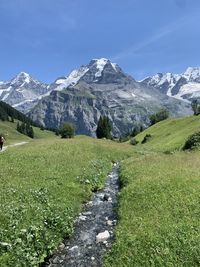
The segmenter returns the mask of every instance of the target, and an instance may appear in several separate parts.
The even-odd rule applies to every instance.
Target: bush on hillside
[[[196,132],[198,133],[195,133],[189,136],[185,143],[183,147],[183,150],[191,150],[196,148],[200,146],[200,132]]]
[[[138,143],[138,142],[135,138],[131,138],[130,143],[132,145],[137,145]]]
[[[151,139],[152,135],[150,134],[146,134],[141,143],[142,144],[143,144],[147,142]]]
[[[69,123],[65,122],[67,123],[63,123],[60,128],[61,139],[62,138],[73,138],[75,134],[75,128],[73,124]]]
[[[164,109],[161,109],[160,111],[156,113],[151,115],[149,119],[150,119],[151,126],[152,125],[153,125],[158,122],[166,119],[169,117],[169,113],[168,110]]]

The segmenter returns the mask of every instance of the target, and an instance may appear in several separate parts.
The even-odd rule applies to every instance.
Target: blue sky
[[[60,76],[65,75],[75,68],[87,63],[93,58],[106,57],[119,64],[123,70],[137,79],[160,72],[172,72],[181,73],[189,66],[200,66],[200,0],[194,0],[78,0],[0,0],[0,80],[8,80],[21,71],[26,71],[39,80],[50,83]]]

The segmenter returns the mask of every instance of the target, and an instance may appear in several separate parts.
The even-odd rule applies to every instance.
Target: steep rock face
[[[164,106],[170,110],[171,114],[179,115],[190,113],[190,108],[181,101],[175,100],[161,93],[155,89],[137,82],[132,77],[128,76],[115,64],[105,59],[91,61],[84,69],[84,73],[76,83],[71,84],[65,89],[60,90],[60,83],[59,90],[54,89],[49,96],[42,99],[31,111],[29,115],[35,121],[48,127],[58,128],[62,123],[66,121],[74,123],[78,134],[86,134],[94,136],[98,120],[101,114],[109,116],[113,126],[113,134],[117,136],[125,134],[131,130],[135,124],[140,124],[141,122],[146,126],[149,122],[149,114],[157,111]]]
[[[1,82],[0,85],[0,100],[4,101],[9,104],[21,111],[25,113],[31,109],[39,99],[40,99],[44,96],[48,95],[50,91],[49,90],[47,85],[35,80],[28,74],[24,72],[19,73],[15,78],[10,81],[6,82]]]
[[[142,84],[152,86],[156,88],[166,95],[182,100],[189,103],[190,102],[194,99],[200,99],[200,69],[199,67],[193,68],[189,67],[183,74],[176,74],[168,73],[164,74],[160,73],[152,77],[148,77],[142,81]]]

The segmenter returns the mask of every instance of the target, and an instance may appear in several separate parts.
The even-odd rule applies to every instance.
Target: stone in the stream
[[[108,202],[112,202],[112,198],[110,196],[108,199]]]
[[[91,259],[93,262],[95,259],[95,257],[92,256]]]
[[[82,214],[83,216],[87,216],[92,215],[92,212],[88,211],[89,212],[83,212]]]
[[[86,221],[87,217],[82,215],[80,215],[79,218],[79,220],[84,221]]]
[[[97,243],[106,241],[106,240],[110,238],[110,234],[106,229],[106,231],[99,233],[96,237],[96,241]]]
[[[73,246],[73,247],[68,250],[72,252],[78,251],[78,246]]]
[[[104,194],[103,199],[103,201],[108,201],[110,197],[109,194],[105,193],[107,194]]]
[[[113,221],[109,220],[107,220],[107,225],[109,226],[113,226]]]

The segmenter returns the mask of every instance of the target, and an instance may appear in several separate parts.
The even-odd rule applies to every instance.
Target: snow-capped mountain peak
[[[47,85],[43,83],[33,79],[28,73],[24,72],[20,72],[20,73],[10,81],[6,82],[0,83],[0,100],[4,101],[13,106],[13,107],[17,107],[19,110],[24,112],[29,110],[34,104],[38,100],[42,97],[47,96],[50,92],[50,91]]]
[[[30,75],[28,73],[24,72],[20,72],[16,77],[11,80],[11,84],[16,84],[20,86],[21,84],[21,86],[25,84],[26,82],[26,84],[30,83],[30,82],[32,79]]]
[[[164,74],[160,73],[155,75],[151,77],[149,77],[143,80],[142,83],[152,86],[156,88],[169,96],[188,102],[195,98],[200,98],[200,67],[189,67],[184,73],[180,74],[176,74],[168,73]]]
[[[120,75],[118,74],[123,72],[122,71],[119,66],[115,63],[112,63],[109,59],[103,58],[99,58],[101,59],[92,59],[89,63],[89,64],[81,66],[81,67],[74,70],[67,76],[61,77],[57,79],[54,83],[49,86],[53,90],[61,91],[69,86],[74,86],[81,80],[91,83],[96,83],[102,81],[103,73],[104,75],[104,80],[106,75],[105,73],[108,72],[109,76]]]
[[[197,78],[199,81],[200,77],[200,67],[188,67],[187,69],[183,74],[184,77],[189,81],[195,81]]]
[[[103,71],[106,65],[107,64],[111,64],[112,67],[115,71],[116,72],[118,71],[117,66],[117,64],[116,63],[112,63],[109,59],[103,58],[99,58],[101,59],[93,59],[90,63],[89,65],[92,65],[96,67],[98,71],[95,73],[95,77],[97,78],[101,76],[102,75],[102,71]]]

